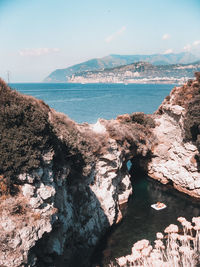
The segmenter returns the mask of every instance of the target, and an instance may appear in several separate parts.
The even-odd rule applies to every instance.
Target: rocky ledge
[[[32,97],[22,95],[8,87],[4,82],[0,80],[0,227],[0,266],[40,266],[89,266],[90,257],[97,243],[109,227],[120,221],[123,215],[122,204],[126,203],[132,191],[130,176],[127,167],[128,160],[132,162],[132,172],[139,166],[152,177],[164,183],[172,183],[179,190],[196,197],[200,197],[199,152],[200,134],[199,100],[200,80],[198,73],[195,81],[190,81],[182,87],[174,88],[154,115],[146,115],[142,113],[125,114],[109,121],[101,119],[95,125],[83,124],[77,124],[61,113],[56,112],[43,102]]]
[[[190,80],[181,87],[175,87],[162,103],[155,115],[155,120],[156,126],[153,131],[157,138],[157,142],[152,151],[152,158],[148,165],[148,175],[164,184],[170,183],[178,190],[183,192],[193,197],[200,198],[200,120],[200,73],[196,73],[196,81]]]

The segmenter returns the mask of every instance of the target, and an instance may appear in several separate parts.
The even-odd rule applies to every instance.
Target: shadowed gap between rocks
[[[174,189],[172,180],[168,182],[168,184],[164,185],[148,176],[148,164],[151,159],[151,153],[147,157],[137,156],[129,160],[126,165],[128,170],[131,175],[131,181],[133,188],[133,194],[130,199],[126,206],[125,212],[129,212],[133,209],[133,213],[132,217],[136,216],[134,220],[136,220],[136,225],[138,218],[137,212],[138,211],[134,212],[133,208],[133,199],[136,206],[142,199],[146,196],[141,195],[139,185],[141,179],[146,180],[148,185],[146,187],[147,192],[154,201],[158,200],[162,201],[167,204],[167,213],[165,210],[159,214],[154,212],[154,210],[150,208],[150,203],[147,204],[150,215],[148,214],[151,218],[154,223],[159,219],[159,215],[161,214],[159,227],[156,223],[154,228],[153,223],[151,227],[152,229],[152,233],[149,231],[139,238],[141,239],[146,238],[153,242],[155,239],[155,235],[156,231],[163,231],[166,226],[171,223],[177,223],[176,220],[179,216],[186,216],[190,221],[193,216],[200,216],[200,201]],[[121,241],[120,238],[120,226],[126,230],[127,230],[125,225],[124,220],[128,220],[126,215],[125,218],[117,225],[112,226],[101,239],[93,255],[91,267],[107,267],[111,260],[115,263],[113,255],[120,257],[131,253],[131,247],[134,242],[138,241],[138,236],[134,236],[130,239],[134,241],[131,244],[127,239],[124,245],[125,240]],[[116,250],[113,254],[112,248],[117,249],[115,248],[120,245],[125,247],[127,245],[126,253],[122,252],[116,255]],[[181,200],[181,207],[177,204],[177,200]],[[166,213],[167,219],[161,215]],[[142,230],[144,227],[140,221],[140,225]],[[150,225],[150,221],[145,222],[147,228],[148,222]],[[113,241],[115,245],[113,247],[112,243]],[[134,194],[137,196],[135,200]],[[139,228],[138,230],[140,233],[141,231]],[[130,217],[131,215],[126,214]],[[182,211],[184,212],[182,215]],[[170,215],[169,217],[168,212]]]
[[[126,171],[130,174],[130,178],[133,189],[133,195],[134,193],[134,183],[135,183],[142,178],[140,177],[146,177],[148,180],[148,174],[147,176],[148,170],[148,164],[151,159],[151,153],[148,153],[147,156],[143,157],[140,155],[135,155],[134,157],[130,159],[126,162],[124,162],[123,167],[124,171]],[[120,225],[123,220],[123,219],[116,225],[114,225],[109,228],[101,238],[97,245],[91,258],[91,263],[90,267],[97,267],[95,266],[102,267],[106,267],[103,263],[103,256],[102,252],[103,252],[106,246],[107,242],[109,238],[115,230],[115,229],[120,227]],[[128,205],[130,204],[126,203],[125,203],[121,205],[121,209],[123,216],[125,216],[127,211]]]
[[[66,192],[70,194],[70,200],[73,207],[73,217],[72,215],[73,224],[68,229],[66,235],[66,229],[64,224],[70,223],[64,220],[65,213],[67,210],[57,214],[58,218],[52,226],[52,231],[49,233],[45,233],[42,238],[37,241],[34,247],[30,250],[28,262],[32,263],[31,267],[88,267],[90,264],[90,257],[91,253],[94,249],[94,245],[89,246],[87,243],[87,237],[81,236],[79,232],[79,228],[83,228],[92,217],[93,214],[88,214],[83,220],[82,216],[84,207],[87,211],[87,201],[88,201],[85,197],[85,193],[87,190],[90,200],[96,201],[96,206],[100,212],[99,216],[101,216],[101,222],[105,226],[101,228],[109,228],[109,222],[105,214],[104,214],[99,201],[89,186],[89,185],[95,181],[91,181],[85,184],[85,180],[89,178],[84,176],[80,175],[83,171],[80,164],[78,171],[73,170],[67,178],[66,187]],[[64,253],[60,255],[56,253],[49,253],[47,249],[49,245],[56,238],[58,240],[64,238],[65,240],[64,249]],[[56,207],[60,207],[60,201],[64,201],[63,194],[63,188],[57,190],[56,199],[55,201]],[[56,243],[57,247],[57,251],[61,250],[59,242]],[[105,230],[103,229],[96,234],[97,237]],[[83,190],[81,192],[80,190],[81,185]],[[37,260],[33,260],[36,255]],[[96,233],[91,233],[90,236],[94,234]],[[78,227],[74,227],[75,224]],[[30,266],[28,263],[27,267]],[[77,183],[79,186],[78,188]]]

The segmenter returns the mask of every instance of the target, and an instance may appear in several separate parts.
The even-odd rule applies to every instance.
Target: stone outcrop
[[[157,139],[157,144],[153,147],[151,160],[148,164],[148,175],[164,184],[171,183],[176,189],[196,198],[200,198],[200,171],[199,158],[200,148],[199,144],[200,136],[200,84],[199,75],[197,72],[195,81],[190,81],[181,87],[175,87],[170,94],[164,101],[156,113],[155,118],[156,126],[153,131]]]
[[[133,163],[133,172],[135,163],[140,164],[145,171],[153,178],[158,180],[162,183],[173,183],[174,187],[192,196],[200,197],[199,152],[200,137],[199,118],[199,100],[200,80],[198,75],[196,81],[190,81],[182,87],[175,88],[162,104],[157,112],[153,115],[146,115],[142,113],[127,114],[118,116],[116,120],[107,121],[102,119],[93,125],[85,124],[77,124],[64,115],[50,108],[43,102],[32,97],[24,96],[8,88],[4,82],[0,80],[0,249],[0,266],[16,267],[21,266],[39,267],[54,266],[89,266],[90,257],[97,243],[109,227],[120,221],[123,215],[121,205],[127,202],[132,190],[127,164],[129,160]]]
[[[99,240],[109,227],[121,220],[122,216],[121,205],[127,202],[132,190],[130,179],[126,164],[133,155],[140,154],[144,156],[150,151],[154,140],[151,136],[151,130],[147,130],[142,123],[147,124],[153,121],[150,117],[138,114],[134,116],[127,115],[119,116],[117,120],[100,120],[94,125],[83,124],[79,125],[72,121],[68,117],[49,108],[45,103],[32,97],[24,96],[8,88],[2,80],[0,90],[0,127],[1,133],[0,154],[0,240],[0,266],[16,267],[21,266],[89,266],[89,261],[91,254]]]
[[[0,227],[1,241],[0,266],[40,266],[88,266],[89,256],[100,238],[107,229],[121,218],[120,204],[127,202],[128,198],[132,191],[128,171],[124,168],[121,153],[115,140],[108,139],[110,153],[101,156],[91,168],[89,174],[85,176],[81,173],[76,172],[76,167],[71,167],[69,162],[60,166],[59,170],[54,170],[54,162],[55,152],[48,151],[43,156],[43,160],[42,167],[29,173],[18,174],[18,187],[19,193],[15,196],[2,196],[0,213],[1,219]]]

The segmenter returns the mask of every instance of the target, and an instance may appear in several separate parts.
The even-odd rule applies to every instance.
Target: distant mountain
[[[116,68],[111,68],[98,71],[90,71],[78,73],[72,75],[68,82],[75,83],[126,83],[124,84],[133,83],[182,83],[194,76],[194,72],[200,71],[200,61],[196,61],[198,62],[187,64],[183,64],[153,65],[149,63],[145,62],[139,62],[127,65],[115,67]]]
[[[44,79],[44,82],[67,82],[70,77],[75,74],[87,71],[103,70],[107,68],[111,68],[115,67],[129,64],[141,61],[147,62],[151,63],[155,65],[180,64],[185,64],[193,62],[199,60],[195,56],[187,52],[175,54],[172,53],[170,54],[165,54],[143,55],[111,55],[101,58],[92,59],[79,64],[74,65],[70,67],[63,69],[58,69],[52,72],[49,76]]]

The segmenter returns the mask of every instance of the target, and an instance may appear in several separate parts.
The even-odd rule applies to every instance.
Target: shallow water
[[[97,259],[96,263],[106,266],[109,262],[115,258],[130,254],[133,243],[137,242],[138,240],[145,239],[152,241],[156,239],[156,232],[163,232],[166,227],[171,223],[178,224],[177,219],[178,217],[182,216],[190,220],[195,216],[200,216],[200,203],[171,188],[172,187],[165,186],[147,177],[138,177],[140,178],[133,182],[133,193],[128,204],[127,212],[124,218],[120,224],[113,228],[111,232],[104,241],[94,257]],[[150,205],[159,201],[165,203],[168,208],[158,211],[154,210]]]

